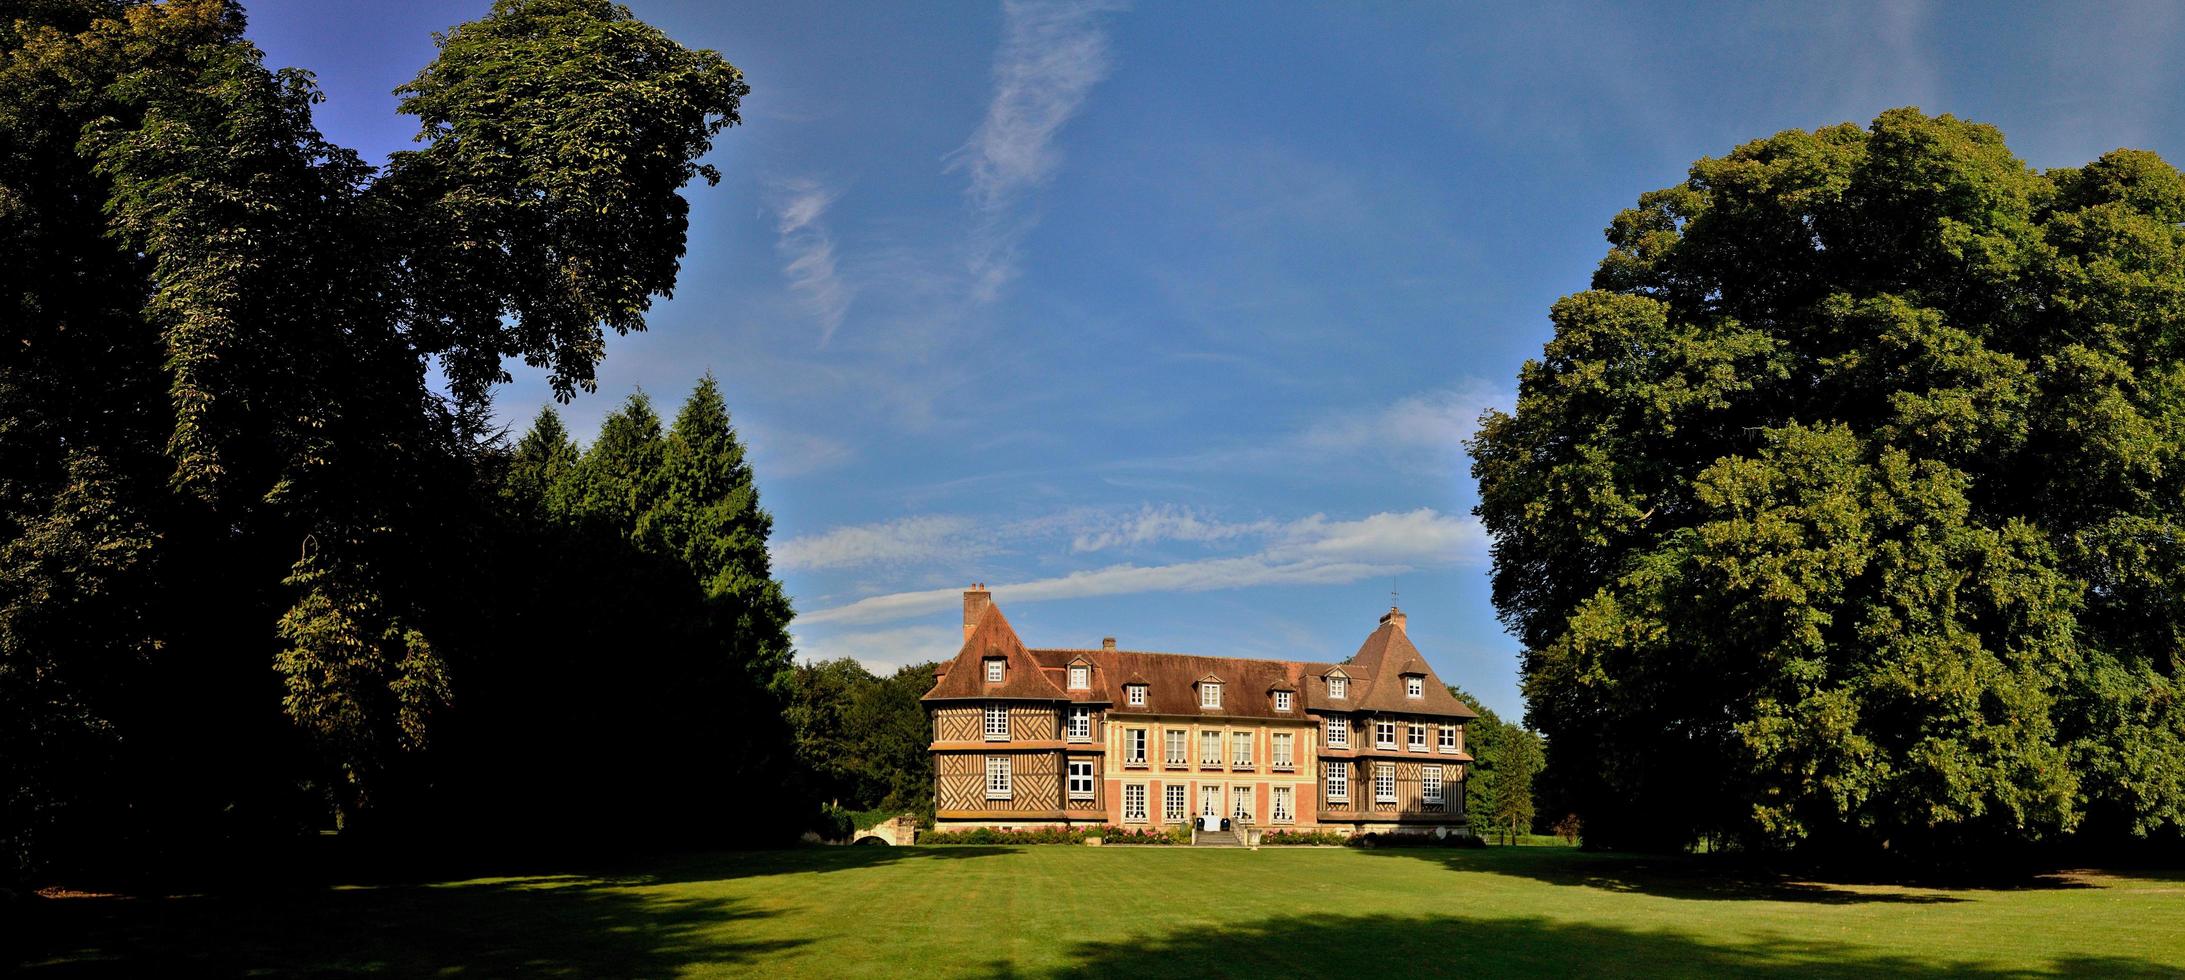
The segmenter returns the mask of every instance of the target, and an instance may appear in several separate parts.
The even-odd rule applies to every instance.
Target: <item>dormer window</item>
[[[1422,698],[1424,690],[1423,679],[1420,675],[1405,675],[1406,693],[1409,698]]]
[[[1221,708],[1221,700],[1222,684],[1210,681],[1200,684],[1201,708]]]
[[[1146,685],[1140,684],[1126,685],[1126,700],[1128,705],[1135,706],[1144,706],[1146,702]]]
[[[1090,670],[1088,666],[1081,664],[1072,664],[1068,670],[1068,678],[1069,688],[1073,690],[1084,690],[1090,688],[1089,677]]]
[[[1328,694],[1331,699],[1347,699],[1347,690],[1348,678],[1342,675],[1331,675],[1326,679],[1328,690]]]
[[[1274,709],[1278,712],[1291,712],[1292,696],[1292,691],[1275,691],[1274,696]]]
[[[1005,670],[1005,660],[1001,658],[989,658],[984,661],[985,679],[986,683],[993,684],[1003,683]]]

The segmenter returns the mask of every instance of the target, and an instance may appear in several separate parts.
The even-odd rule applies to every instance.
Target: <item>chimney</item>
[[[1393,605],[1390,610],[1381,617],[1379,622],[1384,625],[1392,625],[1400,632],[1406,632],[1406,615]]]
[[[974,583],[971,588],[964,592],[963,623],[964,636],[967,641],[974,631],[981,616],[992,604],[991,592],[986,589],[984,583]]]
[[[1106,651],[1115,651],[1117,642],[1115,637],[1109,637],[1104,637],[1102,641],[1102,649]]]

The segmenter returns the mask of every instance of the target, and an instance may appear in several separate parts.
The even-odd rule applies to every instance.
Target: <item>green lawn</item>
[[[1600,974],[1718,976],[1729,972],[1813,975],[2176,975],[2185,972],[2185,875],[2066,873],[1999,888],[1851,885],[1716,875],[1704,861],[1593,855],[1554,846],[1476,850],[1225,849],[1030,847],[831,848],[691,857],[628,871],[155,899],[80,897],[31,902],[31,977],[195,974],[508,976],[917,975],[1245,976]]]

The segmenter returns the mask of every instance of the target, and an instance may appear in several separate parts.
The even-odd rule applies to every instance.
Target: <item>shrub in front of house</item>
[[[1262,834],[1260,841],[1262,846],[1348,846],[1354,843],[1353,839],[1338,833],[1322,831],[1298,831],[1270,830]]]
[[[957,831],[929,831],[919,833],[917,843],[937,845],[1023,845],[1046,844],[1081,844],[1088,836],[1098,836],[1103,832],[1097,829],[1075,829],[1056,826],[1018,829],[975,828]]]
[[[1176,828],[1165,830],[1141,827],[1133,828],[1109,827],[1104,830],[1104,844],[1109,845],[1172,845],[1189,842],[1189,828],[1180,824],[1182,835],[1175,832]]]

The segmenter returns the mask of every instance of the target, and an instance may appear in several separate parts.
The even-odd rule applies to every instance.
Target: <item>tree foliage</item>
[[[488,398],[510,356],[547,368],[561,396],[589,387],[606,331],[641,329],[648,302],[671,289],[684,246],[687,181],[718,176],[696,160],[738,115],[743,76],[713,52],[688,50],[605,0],[500,0],[487,17],[442,37],[439,57],[402,91],[422,145],[377,169],[323,138],[311,121],[318,95],[307,71],[267,69],[230,0],[43,0],[0,5],[0,772],[0,832],[19,871],[40,855],[195,851],[193,843],[313,826],[331,804],[352,812],[408,778],[397,773],[480,688],[483,638],[465,625],[483,593],[474,571],[498,542],[498,454],[484,438]],[[745,652],[780,657],[782,602],[762,596],[718,615],[753,628]],[[727,535],[705,576],[737,567],[735,588],[764,593],[748,527]],[[526,479],[560,488],[567,457],[537,458]],[[690,465],[725,462],[716,445]]]
[[[1531,833],[1534,819],[1534,779],[1540,768],[1542,751],[1538,735],[1525,727],[1507,722],[1494,710],[1454,685],[1447,685],[1451,695],[1477,712],[1479,717],[1465,725],[1465,746],[1474,759],[1466,778],[1465,793],[1467,814],[1477,830],[1507,835]]]
[[[1554,304],[1554,339],[1523,369],[1515,414],[1489,413],[1471,449],[1494,548],[1494,601],[1523,646],[1529,715],[1547,741],[1548,780],[1582,812],[1589,840],[1620,846],[1676,846],[1715,833],[1764,847],[1940,854],[2002,843],[2175,834],[2185,817],[2185,718],[2176,653],[2185,633],[2185,359],[2185,176],[2149,152],[2117,150],[2083,167],[2036,172],[2013,156],[1994,127],[1900,108],[1859,127],[1786,132],[1695,163],[1685,184],[1645,194],[1612,222],[1593,288]]]
[[[843,659],[797,665],[791,686],[787,716],[794,730],[798,757],[820,797],[850,810],[890,809],[929,815],[933,805],[933,766],[929,750],[930,726],[920,697],[933,686],[934,663],[908,665],[885,677],[875,676],[855,660]]]

